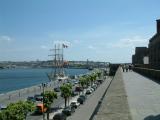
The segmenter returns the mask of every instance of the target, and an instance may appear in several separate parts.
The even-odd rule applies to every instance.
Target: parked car
[[[27,101],[36,102],[35,98],[32,96],[28,96],[27,99]]]
[[[95,83],[97,86],[97,88],[100,84],[100,82],[96,81]]]
[[[56,113],[53,118],[53,120],[67,120],[67,116],[63,113]]]
[[[77,87],[79,86],[75,87],[75,91],[78,92],[84,91],[83,90],[83,88],[81,87]]]
[[[87,97],[85,97],[87,96],[83,94],[79,96],[81,98],[85,100],[83,101],[85,101]]]
[[[38,101],[43,101],[43,96],[39,94],[36,94],[34,97],[35,100]]]
[[[54,90],[56,92],[60,92],[60,87],[55,87]]]
[[[73,90],[71,96],[73,97],[78,95],[78,92],[74,91]]]
[[[5,105],[0,105],[0,111],[8,109],[7,108],[7,106]]]
[[[88,95],[92,93],[93,92],[89,89],[86,90],[86,95]]]
[[[81,97],[79,97],[78,99],[77,97],[77,102],[80,102],[78,103],[83,104],[85,101],[85,99]]]
[[[62,114],[63,113],[68,116],[72,114],[74,111],[75,113],[75,108],[70,106],[66,107],[62,110]]]
[[[104,80],[100,79],[98,80],[97,80],[100,84],[103,83]]]
[[[72,101],[70,104],[71,107],[77,108],[79,105],[80,107],[80,103],[76,101]]]
[[[97,84],[93,84],[92,87],[97,88],[98,87]]]
[[[93,91],[97,90],[95,89],[97,88],[93,86],[90,88],[94,90]]]
[[[92,88],[89,88],[92,92],[96,91],[91,87]]]
[[[47,111],[47,109],[44,105],[43,103],[38,103],[36,106],[35,113],[38,114],[42,114],[42,113]]]

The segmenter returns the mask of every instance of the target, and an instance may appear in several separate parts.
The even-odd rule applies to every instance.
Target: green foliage
[[[97,74],[96,73],[92,73],[90,76],[91,85],[96,79],[97,77]]]
[[[7,116],[5,116],[5,112],[0,112],[0,120],[8,120],[4,118]]]
[[[91,82],[91,80],[92,78],[90,77],[93,77],[89,74],[85,76],[86,82],[87,87]]]
[[[45,91],[44,96],[43,94],[44,98],[44,102],[43,100],[45,106],[46,106],[48,109],[53,102],[55,98],[56,100],[57,98],[57,93],[56,93],[53,91]]]
[[[70,84],[65,84],[60,87],[62,96],[65,98],[69,98],[67,97],[71,96],[72,90],[72,85]]]
[[[26,101],[20,101],[16,103],[10,103],[7,107],[7,109],[1,112],[0,113],[0,120],[23,120],[25,119],[27,114],[29,113],[27,112],[30,112],[34,110],[34,104],[30,102]]]
[[[65,106],[66,108],[66,103],[68,98],[71,96],[72,92],[72,85],[70,84],[65,84],[60,87],[61,91],[61,94],[62,96],[65,100]]]
[[[79,79],[79,81],[82,87],[85,87],[83,86],[87,84],[87,79],[86,78],[88,77],[84,76],[81,76]]]

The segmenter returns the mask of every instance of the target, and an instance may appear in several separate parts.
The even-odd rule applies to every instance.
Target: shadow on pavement
[[[42,116],[42,114],[34,113],[34,112],[29,115],[33,116]]]
[[[152,115],[148,116],[145,118],[143,119],[146,120],[160,120],[160,114],[156,116]]]
[[[160,84],[160,80],[159,79],[155,79],[155,78],[144,75],[135,71],[134,72],[136,73],[143,76],[144,77],[158,84]],[[160,119],[159,118],[159,120],[160,120]]]

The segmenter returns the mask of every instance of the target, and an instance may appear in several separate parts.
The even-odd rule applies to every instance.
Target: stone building
[[[157,31],[155,35],[149,40],[149,46],[148,44],[149,50],[149,60],[150,68],[155,69],[160,69],[160,19],[158,20],[157,21]]]
[[[144,64],[144,60],[143,62],[144,58],[144,57],[148,56],[148,48],[146,47],[136,47],[135,51],[135,55],[132,56],[132,63],[135,64]]]

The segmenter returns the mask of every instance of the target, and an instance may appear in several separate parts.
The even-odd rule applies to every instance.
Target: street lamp
[[[44,87],[46,87],[46,84],[44,83],[42,83],[43,96],[43,101],[42,99],[43,105],[42,109],[43,115],[43,120],[45,120],[44,107]]]

